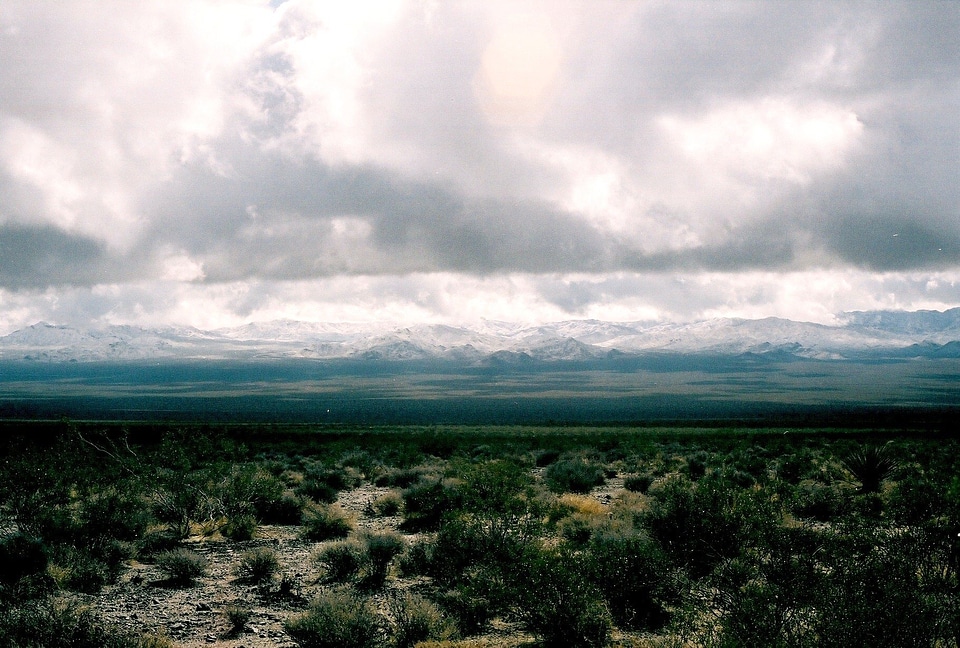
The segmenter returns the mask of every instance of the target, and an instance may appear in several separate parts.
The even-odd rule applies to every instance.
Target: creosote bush
[[[587,493],[593,488],[604,484],[606,479],[603,465],[584,456],[575,455],[562,457],[547,467],[544,473],[544,477],[549,488],[556,493],[572,492],[577,493]]]
[[[389,600],[389,611],[392,622],[392,645],[396,648],[412,648],[424,640],[448,640],[458,636],[457,628],[433,603],[417,595],[408,592],[401,595],[396,595]]]
[[[313,559],[324,568],[325,573],[324,577],[328,582],[341,583],[349,582],[357,578],[361,568],[366,558],[366,553],[364,545],[354,537],[344,540],[336,541],[318,550]]]
[[[189,585],[197,578],[205,574],[208,562],[206,558],[191,550],[184,548],[159,553],[156,558],[156,564],[166,575],[169,582],[178,585]]]
[[[367,600],[345,590],[335,590],[321,593],[311,604],[307,611],[291,618],[285,624],[286,632],[303,648],[378,648],[384,645],[384,634],[382,628],[382,621]]]

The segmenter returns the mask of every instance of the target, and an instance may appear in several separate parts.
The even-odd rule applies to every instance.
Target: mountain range
[[[316,323],[285,320],[253,323],[238,327],[207,330],[185,327],[145,328],[127,325],[81,328],[40,322],[0,337],[0,361],[77,362],[178,359],[202,360],[341,359],[392,361],[441,359],[471,364],[597,360],[610,357],[656,353],[733,355],[778,353],[811,359],[838,360],[874,355],[900,357],[960,357],[960,307],[945,311],[874,311],[842,313],[834,326],[776,318],[754,319],[719,318],[687,323],[617,322],[574,320],[532,326],[506,322],[483,321],[469,327],[432,324],[405,326],[353,323]]]

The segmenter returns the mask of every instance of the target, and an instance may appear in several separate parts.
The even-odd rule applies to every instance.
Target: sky
[[[39,321],[78,325],[187,325],[208,328],[271,320],[469,323],[483,318],[531,323],[575,319],[666,322],[718,317],[781,317],[832,324],[844,310],[947,309],[960,302],[960,2],[489,1],[5,0],[0,5],[0,335]]]

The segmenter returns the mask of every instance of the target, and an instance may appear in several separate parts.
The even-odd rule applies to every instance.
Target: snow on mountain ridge
[[[474,360],[504,352],[546,361],[595,359],[615,350],[625,353],[661,352],[766,353],[776,350],[813,358],[838,358],[849,352],[876,349],[904,349],[926,343],[941,345],[960,340],[960,308],[944,312],[920,311],[913,313],[882,311],[844,314],[843,324],[833,326],[775,318],[753,320],[722,318],[679,324],[574,320],[529,326],[505,322],[483,321],[472,327],[437,324],[392,325],[381,323],[317,323],[286,320],[253,323],[238,327],[205,331],[187,327],[145,328],[123,325],[84,329],[41,322],[0,337],[0,358],[58,361],[73,360],[111,360],[161,358],[360,358],[405,360],[435,358]]]

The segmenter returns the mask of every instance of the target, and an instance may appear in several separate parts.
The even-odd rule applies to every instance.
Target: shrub
[[[641,474],[627,476],[624,480],[624,488],[629,491],[644,494],[648,491],[654,480],[654,476],[648,473]]]
[[[254,537],[258,525],[256,519],[251,515],[243,514],[230,518],[222,528],[222,534],[227,538],[233,541],[245,541],[250,540]]]
[[[204,557],[189,549],[181,548],[157,554],[156,561],[157,565],[166,575],[169,583],[180,585],[187,585],[191,583],[197,578],[205,574],[207,566],[207,561]]]
[[[313,601],[307,611],[288,620],[285,625],[285,629],[302,648],[376,648],[382,645],[383,634],[380,620],[368,602],[350,593],[343,591],[329,591],[321,594]]]
[[[542,645],[551,648],[592,648],[607,645],[612,625],[610,616],[599,592],[578,569],[575,558],[542,550],[527,557],[517,574],[516,591],[517,613],[525,629],[538,637]]]
[[[351,485],[351,480],[343,469],[317,469],[308,471],[303,480],[296,489],[297,494],[310,498],[317,502],[324,503],[332,503],[336,500],[338,493]]]
[[[261,522],[265,524],[290,525],[295,525],[299,524],[302,518],[303,501],[299,498],[295,496],[284,494],[279,499],[264,501],[261,505],[258,510]]]
[[[48,562],[48,551],[41,541],[21,533],[16,533],[0,538],[0,600],[33,598],[33,594],[42,595],[50,587],[40,587],[47,578],[45,578]]]
[[[136,540],[146,529],[150,516],[147,504],[131,486],[125,488],[111,487],[89,495],[82,500],[78,513],[79,533],[89,541],[104,538],[128,541]]]
[[[247,607],[238,603],[229,605],[224,608],[224,615],[231,625],[231,633],[236,635],[241,633],[244,629],[252,616],[252,611]]]
[[[353,516],[338,505],[330,505],[316,504],[305,507],[303,519],[303,534],[308,540],[321,541],[346,537],[355,528],[355,522]]]
[[[883,482],[895,474],[900,466],[888,450],[888,446],[867,445],[851,452],[842,460],[843,465],[861,485],[860,489],[862,493],[873,493],[879,491]]]
[[[246,466],[234,466],[230,473],[223,478],[217,488],[222,514],[231,519],[243,516],[262,517],[273,509],[284,497],[284,485],[278,478],[259,466],[250,465]]]
[[[480,634],[486,630],[487,625],[494,616],[496,607],[491,600],[489,593],[484,586],[489,579],[485,579],[486,573],[481,571],[473,574],[474,578],[440,595],[437,602],[453,619],[462,634],[469,636]]]
[[[538,467],[545,467],[556,461],[560,456],[560,451],[555,449],[546,449],[548,450],[543,450],[537,453],[535,457],[535,465]]]
[[[559,493],[569,492],[578,493],[586,493],[595,487],[605,483],[605,475],[603,466],[582,456],[575,455],[559,459],[547,467],[544,473],[545,479],[550,490]]]
[[[146,531],[139,539],[136,544],[136,551],[141,560],[148,562],[154,558],[156,554],[176,548],[180,543],[182,538],[179,532],[172,529],[163,528]]]
[[[428,640],[447,640],[457,636],[456,628],[433,603],[417,595],[407,593],[390,598],[389,609],[393,627],[393,645],[397,648],[411,648],[420,642]]]
[[[90,609],[51,599],[10,607],[0,610],[0,634],[4,646],[31,648],[151,648],[156,645],[146,638],[142,639],[100,622]]]
[[[409,487],[419,481],[424,474],[424,469],[420,467],[413,467],[415,468],[391,469],[380,475],[375,480],[375,485],[380,487],[403,488]]]
[[[397,491],[391,491],[376,499],[371,504],[371,509],[373,513],[379,516],[391,516],[399,514],[403,506],[403,497],[401,493]]]
[[[603,595],[614,619],[620,628],[655,630],[663,626],[668,619],[667,607],[678,599],[668,559],[656,543],[644,534],[632,531],[620,532],[610,529],[595,535],[589,543],[586,568],[588,576]]]
[[[332,543],[320,549],[314,556],[314,560],[322,565],[325,570],[325,579],[330,582],[337,582],[341,583],[350,581],[357,577],[365,558],[365,548],[357,539],[347,539]]]
[[[834,521],[847,511],[848,503],[841,493],[835,487],[814,484],[799,486],[791,499],[790,508],[792,513],[801,518],[809,518],[823,522]]]
[[[405,517],[402,528],[416,531],[425,530],[434,530],[438,528],[444,515],[460,508],[463,503],[463,494],[458,480],[444,479],[426,479],[403,490]]]
[[[272,579],[279,569],[279,563],[276,551],[268,547],[260,547],[245,552],[241,555],[239,564],[235,567],[235,573],[239,578],[248,582],[258,584],[266,582]]]
[[[657,489],[651,507],[642,517],[642,521],[676,563],[687,568],[694,577],[705,576],[719,561],[737,556],[748,547],[758,546],[777,524],[778,511],[762,492],[742,489],[713,474],[693,483],[681,477],[670,478]]]
[[[363,534],[360,539],[364,547],[365,558],[364,567],[363,584],[368,587],[379,587],[385,582],[390,564],[394,557],[401,553],[405,547],[405,542],[402,536],[394,532],[386,531],[384,532]]]
[[[686,457],[686,473],[693,482],[703,477],[706,473],[707,463],[709,459],[709,454],[704,451],[699,451]]]
[[[110,571],[107,564],[78,550],[72,549],[65,553],[64,564],[59,565],[65,569],[62,585],[70,590],[90,594],[96,593],[110,581]]]

